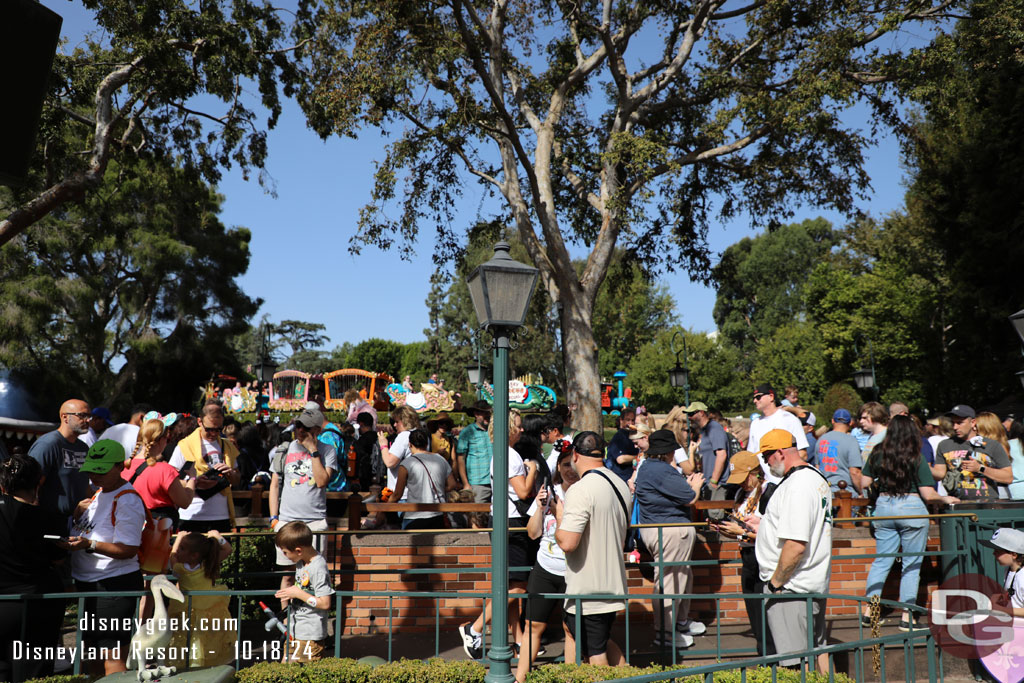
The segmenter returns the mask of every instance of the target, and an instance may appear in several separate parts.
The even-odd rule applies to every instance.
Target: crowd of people
[[[802,596],[829,592],[835,495],[843,489],[868,498],[878,551],[867,580],[867,596],[880,595],[898,549],[904,553],[899,600],[915,605],[928,527],[926,503],[986,502],[1024,496],[1024,428],[1014,415],[979,414],[964,404],[923,423],[902,404],[864,403],[857,411],[835,410],[826,426],[800,404],[797,388],[788,386],[781,399],[770,385],[754,387],[754,419],[730,421],[700,401],[675,408],[663,420],[630,408],[621,413],[614,435],[573,429],[571,406],[525,416],[510,410],[508,470],[494,489],[492,407],[480,401],[466,411],[472,422],[459,430],[447,414],[425,422],[407,405],[391,411],[389,424],[379,426],[373,406],[352,396],[344,423],[334,424],[315,399],[289,425],[270,420],[241,424],[228,417],[219,403],[210,401],[196,414],[162,414],[145,405],[135,406],[126,422],[114,425],[109,410],[72,399],[61,405],[57,429],[36,439],[27,453],[14,450],[0,466],[0,592],[30,596],[68,589],[95,594],[85,610],[108,623],[130,624],[137,601],[105,594],[144,589],[139,553],[145,529],[168,528],[166,565],[186,590],[214,589],[229,545],[222,535],[237,528],[232,491],[259,484],[269,491],[270,526],[275,530],[282,610],[291,605],[293,636],[310,660],[323,656],[332,586],[323,556],[328,490],[380,491],[381,500],[412,503],[491,502],[496,494],[508,497],[509,624],[519,655],[516,679],[521,682],[544,647],[541,640],[553,612],[561,607],[566,658],[616,666],[624,657],[611,635],[616,613],[626,609],[626,553],[645,551],[669,564],[654,563],[654,586],[669,596],[695,591],[689,562],[698,539],[691,506],[698,499],[726,501],[731,510],[711,511],[710,530],[740,545],[742,592],[771,596],[745,602],[761,655],[805,651],[808,642],[824,644],[824,600]],[[0,640],[24,637],[38,646],[57,642],[64,610],[60,602],[28,599],[0,602]],[[708,627],[694,618],[685,599],[664,599],[655,604],[656,646],[688,649]],[[408,511],[367,516],[363,528],[431,529],[491,525],[487,514]],[[458,628],[467,655],[480,660],[492,605],[487,604],[476,619]],[[83,629],[85,643],[106,654],[132,637],[127,628]],[[19,661],[15,681],[51,672],[52,660]],[[608,599],[519,599],[525,594],[606,594]],[[226,613],[227,597],[193,603],[198,613]],[[105,655],[95,664],[97,674],[125,670],[122,659]],[[201,659],[199,666],[230,661],[230,648],[214,647],[222,655]],[[918,627],[910,611],[901,614],[900,629]],[[140,617],[153,608],[142,601]]]

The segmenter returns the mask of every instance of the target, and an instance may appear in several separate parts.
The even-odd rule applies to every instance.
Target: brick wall
[[[492,562],[489,535],[480,532],[433,534],[346,534],[338,536],[328,556],[337,578],[337,590],[387,593],[383,596],[350,597],[344,600],[343,633],[361,634],[388,629],[389,596],[392,609],[392,627],[406,632],[431,631],[435,628],[435,612],[439,611],[441,629],[452,629],[476,616],[482,607],[481,598],[465,597],[430,598],[408,597],[405,593],[421,591],[489,593],[491,586],[486,571]],[[846,559],[842,556],[874,552],[875,543],[865,528],[834,530],[831,593],[864,595],[870,559]],[[692,559],[701,560],[716,558],[734,560],[729,566],[694,566],[694,593],[740,593],[739,554],[737,544],[698,542]],[[652,584],[641,577],[638,569],[627,564],[627,577],[630,593],[647,595],[630,601],[630,619],[649,620],[653,606],[648,595],[654,592]],[[922,605],[938,582],[938,559],[925,558],[919,595]],[[744,604],[740,598],[719,600],[722,623],[747,622]],[[828,605],[829,616],[853,615],[859,610],[856,602],[831,600]],[[715,601],[695,599],[690,607],[709,623],[715,619]],[[893,568],[882,597],[895,600],[898,596],[899,571]],[[927,548],[938,551],[938,529],[933,525]],[[419,574],[406,571],[415,568],[435,568],[439,573]],[[480,572],[464,570],[480,567]]]

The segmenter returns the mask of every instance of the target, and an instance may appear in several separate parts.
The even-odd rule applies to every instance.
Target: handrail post
[[[348,530],[358,530],[360,527],[360,522],[362,514],[363,505],[361,496],[356,491],[350,494],[347,507],[348,511]]]
[[[839,511],[838,518],[851,518],[853,510],[852,502],[853,494],[846,489],[848,485],[846,481],[840,481],[837,485],[839,489],[834,496],[834,500],[838,505]],[[848,522],[841,523],[843,528],[850,528],[854,526],[854,523]]]
[[[261,484],[256,483],[250,488],[251,496],[250,517],[262,517],[262,495],[264,490]]]

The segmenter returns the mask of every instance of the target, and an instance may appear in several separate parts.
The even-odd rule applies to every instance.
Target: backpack
[[[173,521],[169,518],[159,518],[154,520],[143,502],[145,517],[138,553],[138,557],[141,571],[148,574],[163,574],[167,571],[171,549],[171,538]],[[117,500],[124,495],[134,494],[142,501],[140,494],[132,488],[116,494],[113,501],[111,511],[111,524],[116,526],[116,512]]]
[[[373,483],[383,485],[387,482],[387,469],[382,458],[382,454],[378,443],[375,441],[372,446],[371,455],[370,453]]]

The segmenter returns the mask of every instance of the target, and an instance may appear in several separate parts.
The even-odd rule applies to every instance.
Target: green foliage
[[[90,677],[84,674],[78,675],[54,675],[43,678],[29,679],[24,683],[88,683]]]
[[[527,675],[526,683],[591,683],[652,674],[660,672],[678,671],[680,675],[672,680],[678,683],[704,683],[704,677],[700,675],[686,676],[687,667],[674,668],[669,666],[653,665],[642,667],[629,666],[621,667],[604,667],[585,664],[581,665],[562,663],[550,665],[545,665],[534,669]],[[717,672],[713,675],[715,683],[797,683],[805,681],[809,683],[826,683],[830,680],[828,675],[808,671],[804,679],[799,671],[779,668],[773,673],[769,667],[754,667],[742,672],[738,670]],[[845,674],[837,673],[834,678],[835,683],[853,683],[852,679]]]
[[[461,390],[464,395],[472,392],[465,366],[476,363],[478,343],[481,366],[492,367],[491,335],[478,330],[478,323],[466,283],[468,277],[477,266],[493,257],[493,246],[500,238],[510,242],[512,259],[528,261],[529,257],[517,234],[503,228],[497,223],[478,224],[471,232],[464,252],[451,273],[437,271],[426,304],[430,312],[431,327],[425,330],[428,346],[423,353],[429,357],[430,367],[446,380],[446,387]],[[560,354],[556,345],[557,323],[550,301],[542,287],[538,286],[531,300],[525,326],[516,334],[518,347],[510,353],[511,378],[532,372],[560,394],[564,392]]]
[[[302,680],[306,683],[483,683],[487,668],[479,662],[458,660],[453,661],[436,658],[425,661],[404,659],[375,666],[355,660],[327,658],[319,661],[305,664],[286,664],[271,662],[262,662],[240,670],[236,675],[237,683],[291,683]],[[686,676],[686,668],[675,668],[660,665],[611,667],[583,664],[562,663],[537,667],[527,674],[526,683],[591,683],[678,670],[681,676],[674,679],[680,683],[704,683],[702,676]],[[739,683],[744,680],[753,683],[796,683],[805,679],[808,683],[826,683],[829,679],[827,675],[809,671],[803,679],[798,671],[780,668],[774,673],[767,667],[748,668],[743,674],[737,670],[714,673],[715,683]],[[838,683],[852,683],[852,679],[845,674],[837,673],[834,680]]]
[[[747,375],[741,370],[738,350],[708,335],[685,331],[690,383],[690,402],[700,400],[713,408],[728,411],[748,406],[751,385]],[[650,412],[667,412],[675,405],[684,403],[684,389],[671,387],[667,372],[675,365],[676,357],[672,350],[673,331],[665,331],[658,334],[653,342],[644,345],[630,363],[626,384],[631,386],[637,403],[646,406]],[[675,350],[682,352],[682,343],[680,337],[676,337]],[[680,352],[680,363],[684,359]]]
[[[830,224],[820,217],[797,224],[789,224],[751,238],[745,238],[727,248],[712,273],[718,290],[713,315],[719,330],[730,342],[749,356],[760,342],[766,341],[782,327],[799,319],[805,311],[804,283],[810,273],[828,253],[834,243],[834,233]]]
[[[826,424],[830,423],[832,416],[836,410],[843,408],[851,412],[851,416],[856,417],[858,408],[865,401],[852,386],[846,383],[836,383],[829,387],[824,395],[821,412],[817,414],[819,424]]]
[[[897,123],[891,81],[914,81],[928,47],[911,49],[889,33],[911,29],[941,33],[948,13],[967,3],[911,0],[880,4],[871,0],[805,4],[795,13],[790,2],[753,2],[727,12],[676,3],[552,3],[541,0],[499,4],[484,12],[474,2],[416,3],[399,0],[301,0],[295,36],[309,41],[300,54],[300,70],[285,82],[296,90],[309,125],[322,136],[355,136],[366,125],[390,136],[349,249],[396,247],[406,259],[415,257],[420,227],[435,229],[435,264],[459,260],[465,241],[454,211],[469,179],[500,200],[501,207],[479,222],[512,222],[531,262],[539,269],[547,312],[558,305],[570,402],[579,402],[578,420],[596,427],[598,366],[593,336],[595,300],[618,247],[631,255],[650,274],[661,268],[688,268],[695,279],[708,280],[711,256],[706,237],[710,225],[745,211],[758,226],[779,226],[803,200],[850,214],[869,188],[861,151],[874,135],[845,125],[841,114],[856,103],[867,103],[881,124]],[[471,352],[471,336],[432,322],[432,334],[449,342],[454,363],[463,364]],[[784,252],[774,266],[788,278],[799,278],[807,269]],[[518,372],[548,364],[548,357],[530,351],[512,359]],[[726,334],[742,347],[742,316]],[[584,267],[577,271],[570,249],[587,250]],[[737,290],[733,308],[743,307],[750,300]],[[543,377],[560,375],[556,362]],[[453,316],[464,326],[469,315]],[[650,54],[669,56],[651,63]]]
[[[268,590],[278,588],[280,583],[276,577],[255,577],[247,575],[263,572],[275,567],[276,557],[272,535],[258,535],[270,528],[251,527],[244,530],[243,534],[232,541],[234,545],[233,552],[222,564],[221,578],[231,590]],[[242,620],[263,620],[264,616],[257,599],[244,597],[234,598],[242,600]]]
[[[227,228],[218,219],[222,198],[193,174],[155,157],[124,164],[111,163],[98,192],[44,220],[0,250],[0,300],[5,322],[0,331],[0,364],[35,375],[42,395],[80,395],[94,404],[123,408],[141,398],[159,405],[190,406],[195,388],[207,380],[211,369],[238,374],[228,341],[254,313],[260,302],[243,294],[235,279],[248,269],[250,232],[244,228]],[[0,188],[0,207],[11,201],[11,194]]]
[[[657,283],[635,263],[623,262],[621,253],[616,253],[595,302],[593,314],[594,339],[598,350],[598,368],[602,377],[610,379],[616,371],[625,369],[644,345],[652,341],[657,333],[668,329],[676,320],[674,300],[665,285]]]
[[[327,658],[319,661],[305,664],[286,664],[271,662],[263,662],[241,670],[236,675],[237,683],[292,683],[296,681],[307,683],[482,683],[487,669],[477,661],[453,661],[434,658],[425,661],[403,659],[375,666],[352,659],[341,659]]]
[[[405,345],[395,341],[376,338],[371,338],[355,345],[346,359],[347,367],[359,368],[372,372],[384,372],[401,381],[401,372],[404,366],[406,351]]]
[[[148,157],[181,165],[210,184],[218,182],[223,169],[239,166],[245,176],[264,165],[267,156],[266,129],[274,126],[281,111],[278,79],[293,74],[281,10],[255,0],[214,0],[197,4],[182,0],[83,0],[99,29],[69,54],[58,53],[54,63],[28,183],[14,192],[9,203],[0,204],[0,244],[48,214],[59,214],[60,207],[100,191],[108,161],[116,162],[124,179],[146,171],[138,162]],[[37,211],[14,211],[39,198]],[[46,188],[60,190],[44,195]]]
[[[780,391],[788,384],[794,384],[800,388],[802,402],[807,403],[820,399],[827,385],[824,352],[821,338],[814,324],[799,321],[779,326],[757,344],[754,354],[754,367],[752,375],[756,383],[768,382]]]

